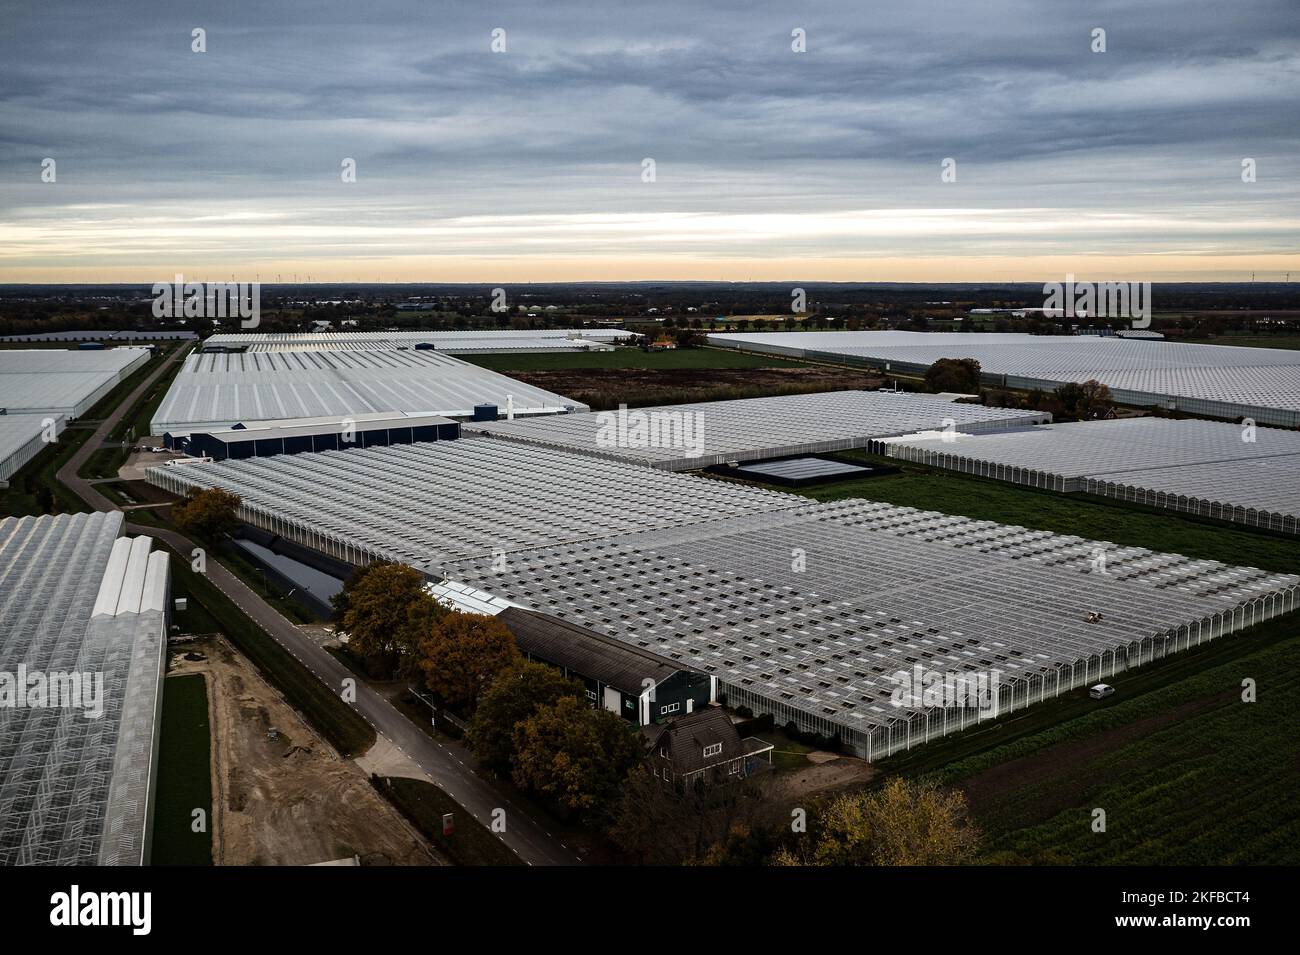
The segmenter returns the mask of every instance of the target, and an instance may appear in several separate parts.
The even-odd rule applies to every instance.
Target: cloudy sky
[[[1036,280],[1062,277],[1233,280],[1300,270],[1300,8],[1296,0],[1163,0],[868,3],[864,0],[601,2],[154,0],[0,2],[0,281],[158,281],[179,272],[191,278],[502,282],[598,279]],[[1244,158],[1255,159],[1256,182],[1241,181]],[[194,29],[206,30],[206,52],[192,52]],[[1094,28],[1105,29],[1105,53],[1092,52]],[[343,182],[343,160],[355,160],[356,182]],[[807,52],[794,52],[793,30],[804,30]],[[955,159],[956,181],[941,181],[947,158]],[[54,182],[42,181],[44,160],[54,159]],[[491,49],[496,29],[504,30],[505,52]]]

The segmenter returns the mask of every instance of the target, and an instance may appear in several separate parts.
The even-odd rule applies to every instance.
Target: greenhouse
[[[874,439],[926,429],[950,428],[973,432],[1051,421],[1051,414],[958,403],[934,396],[888,391],[840,391],[594,412],[527,421],[475,423],[467,425],[465,431],[670,470],[692,470],[719,464],[868,447]]]
[[[445,594],[470,594],[485,611],[512,604],[543,611],[715,675],[729,701],[844,741],[858,755],[875,758],[1296,609],[1298,577],[862,500],[817,504],[795,495],[500,440],[465,438],[460,441],[151,469],[148,480],[178,494],[190,487],[221,486],[242,496],[242,518],[292,540],[356,563],[382,556],[419,566]],[[895,699],[899,674],[917,667],[959,681],[980,680],[995,693],[991,705],[908,705]]]
[[[137,369],[149,361],[149,348],[119,347],[93,351],[45,349],[23,350],[0,350],[0,410],[11,414],[58,414],[74,419],[82,416]]]
[[[0,864],[140,865],[149,862],[158,717],[165,666],[169,565],[166,552],[152,552],[149,537],[125,538],[121,512],[0,519],[0,666],[10,701],[0,708]]]
[[[851,751],[869,761],[1275,617],[1297,607],[1300,578],[862,500],[846,500],[594,541],[547,546],[509,554],[510,573],[493,574],[488,558],[465,559],[447,568],[448,581],[572,621],[715,675],[727,703],[794,722],[802,731],[840,737]],[[996,687],[982,705],[920,705],[897,692],[918,672],[927,681]]]
[[[1063,383],[1096,380],[1109,386],[1116,401],[1127,405],[1156,407],[1204,416],[1235,419],[1248,417],[1261,424],[1300,428],[1300,352],[1290,350],[1139,340],[1081,335],[1042,336],[1007,333],[931,333],[893,331],[710,334],[709,344],[745,351],[862,366],[920,376],[940,358],[973,358],[980,362],[984,386],[1026,390],[1052,391]]]
[[[350,416],[383,412],[427,413],[454,417],[470,417],[477,405],[490,404],[504,411],[510,404],[518,415],[550,414],[587,410],[583,404],[435,351],[197,353],[187,357],[151,423],[152,435],[214,429],[253,421]]]
[[[193,487],[221,487],[242,497],[241,518],[290,539],[355,564],[383,556],[422,566],[466,556],[491,555],[541,543],[591,539],[628,532],[714,520],[734,514],[764,511],[799,505],[804,499],[768,490],[723,483],[503,441],[472,439],[150,468],[148,482],[180,495]]]
[[[432,330],[405,332],[360,332],[356,331],[289,333],[227,333],[210,336],[204,343],[205,350],[280,351],[380,351],[414,349],[421,345],[431,346],[434,350],[472,354],[589,350],[594,347],[608,348],[610,343],[638,338],[639,334],[615,328],[567,329],[512,329],[478,330]]]
[[[1056,424],[995,435],[939,434],[906,436],[882,442],[889,457],[1060,492],[1082,492],[1288,533],[1300,532],[1300,432],[1209,421],[1134,418],[1120,420]]]
[[[60,414],[45,415],[29,414],[0,414],[0,488],[5,488],[9,479],[25,464],[50,445],[48,439],[57,437],[66,427],[66,419]]]

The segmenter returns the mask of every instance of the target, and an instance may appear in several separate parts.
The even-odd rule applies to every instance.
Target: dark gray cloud
[[[0,52],[0,278],[47,267],[158,265],[171,254],[196,262],[359,257],[702,254],[762,258],[908,254],[978,255],[1296,253],[1300,163],[1300,11],[1292,0],[1230,4],[1203,2],[803,3],[269,3],[7,3]],[[1242,184],[1239,162],[1248,155],[1259,162],[1259,182]],[[358,183],[339,183],[341,158],[357,159]],[[939,183],[942,158],[958,161],[958,183]],[[58,161],[58,184],[39,182],[40,161]],[[1088,50],[1093,27],[1107,30],[1107,53]],[[205,28],[208,52],[191,53],[190,31]],[[490,33],[505,28],[509,52],[491,53]],[[792,53],[790,32],[806,29],[808,53]],[[657,161],[656,183],[639,178],[645,156]]]

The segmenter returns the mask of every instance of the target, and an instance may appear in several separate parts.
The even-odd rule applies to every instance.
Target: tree
[[[636,857],[640,864],[656,865],[707,864],[761,864],[776,846],[775,834],[758,824],[770,789],[769,774],[717,785],[680,787],[665,782],[653,774],[650,766],[643,762],[632,770],[621,788],[617,803],[613,808],[609,837],[617,846]]]
[[[503,623],[492,616],[449,611],[420,639],[416,652],[419,670],[426,684],[446,703],[454,708],[473,707],[486,687],[504,671],[518,664],[521,658],[513,636]]]
[[[553,705],[566,695],[581,699],[585,691],[579,682],[567,677],[558,668],[527,661],[521,661],[497,675],[481,696],[465,734],[465,739],[482,764],[506,776],[512,768],[514,751],[513,734],[516,726],[533,715],[542,706]]]
[[[425,578],[419,571],[407,565],[383,562],[372,565],[362,573],[355,573],[344,588],[345,592],[335,603],[336,609],[342,606],[341,627],[349,636],[349,648],[366,659],[376,675],[391,676],[401,666],[404,671],[409,671],[412,656],[422,639],[448,611],[425,590]]]
[[[330,598],[331,607],[333,611],[331,619],[335,622],[341,624],[348,609],[351,592],[357,588],[368,574],[381,567],[392,565],[396,562],[380,558],[366,564],[355,567],[341,589]]]
[[[630,771],[643,758],[643,745],[635,729],[619,717],[603,709],[594,709],[583,699],[564,697],[553,704],[539,707],[534,714],[516,726],[513,736],[515,755],[512,777],[517,784],[544,798],[564,813],[580,815],[589,821],[603,816],[616,798]]]
[[[1090,380],[1081,384],[1075,383],[1066,383],[1057,388],[1054,394],[1059,417],[1068,420],[1096,420],[1106,416],[1114,407],[1113,397],[1108,386],[1095,380]]]
[[[965,797],[960,791],[942,789],[932,783],[918,782],[895,777],[877,791],[839,794],[825,808],[814,816],[814,824],[801,846],[782,848],[773,858],[773,864],[833,866],[854,865],[953,865],[971,861],[978,846],[978,831],[970,824]]]
[[[239,523],[237,513],[242,502],[240,497],[219,487],[202,489],[191,487],[184,501],[173,506],[171,510],[172,521],[183,531],[208,539],[215,539],[233,532]]]
[[[977,360],[970,358],[955,359],[941,358],[932,363],[925,373],[924,379],[927,387],[933,392],[978,393],[980,385],[981,366]]]

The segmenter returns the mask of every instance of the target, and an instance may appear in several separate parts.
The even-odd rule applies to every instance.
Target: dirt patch
[[[1170,724],[1182,721],[1235,697],[1236,689],[1182,704],[1170,710],[1081,739],[1054,744],[1036,753],[999,764],[960,782],[973,813],[989,812],[1013,793],[1051,781],[1050,791],[1034,801],[1029,818],[1016,818],[1016,826],[1032,825],[1050,818],[1065,809],[1078,805],[1085,792],[1107,781],[1110,776],[1096,766],[1098,760],[1136,738],[1147,735]]]
[[[353,762],[340,758],[224,638],[209,638],[201,643],[201,659],[173,658],[169,665],[170,674],[203,673],[208,683],[210,719],[213,728],[214,858],[218,865],[301,865],[359,856],[363,864],[398,865],[446,864],[445,860],[371,786],[365,773]]]
[[[772,797],[774,802],[793,804],[813,796],[825,795],[835,791],[857,788],[867,784],[877,776],[879,771],[865,761],[855,757],[817,752],[818,760],[798,769],[783,771],[774,775],[772,783]]]
[[[746,369],[646,369],[628,368],[606,369],[572,369],[510,372],[511,376],[538,387],[576,399],[597,410],[616,408],[621,402],[631,406],[855,389],[874,390],[883,385],[883,378],[868,373],[822,366]]]

